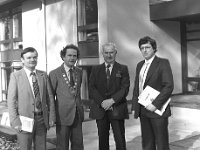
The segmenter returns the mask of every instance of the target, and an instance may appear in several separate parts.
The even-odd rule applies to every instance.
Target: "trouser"
[[[142,144],[143,150],[169,150],[169,144],[168,127],[168,118],[150,118],[143,116],[141,116],[140,119],[141,124],[142,140]]]
[[[33,142],[33,146],[34,150],[46,150],[46,135],[47,131],[46,127],[44,123],[44,120],[42,115],[39,115],[34,117],[34,123],[33,132],[31,133],[23,131],[17,134],[18,142],[19,142],[20,150],[31,150],[32,148],[32,144]]]
[[[56,125],[56,127],[57,143],[56,150],[69,150],[69,140],[71,143],[71,150],[82,150],[84,149],[83,142],[82,125],[82,121],[80,119],[79,115],[77,110],[76,113],[74,121],[72,125],[70,126],[60,125]]]
[[[115,119],[111,119],[108,115],[108,113],[106,113],[104,117],[104,118],[96,120],[98,130],[99,142],[99,150],[109,150],[109,138],[110,124],[111,126],[113,131],[115,143],[116,143],[116,150],[126,150],[125,132],[124,119],[119,120]]]

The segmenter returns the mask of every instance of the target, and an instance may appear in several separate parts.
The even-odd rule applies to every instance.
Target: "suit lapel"
[[[107,81],[106,76],[106,72],[105,63],[104,63],[100,65],[99,76],[100,81],[102,81],[103,86],[104,84],[105,90],[107,86],[106,83]]]
[[[67,89],[69,88],[66,82],[69,82],[70,79],[68,78],[67,73],[65,70],[64,66],[64,62],[60,67],[61,75],[63,77],[61,77],[63,81],[64,85]]]
[[[142,67],[145,62],[144,60],[138,65],[138,69],[139,67],[137,74],[138,72],[138,77],[140,73]]]
[[[27,75],[24,69],[22,69],[21,72],[22,77],[24,80],[25,81],[21,84],[25,84],[25,87],[27,87],[27,91],[31,94],[29,95],[32,95],[33,100],[34,98],[34,97],[31,86],[33,85],[30,85],[30,83],[28,79]]]
[[[159,59],[156,57],[155,57],[151,64],[151,66],[149,68],[146,78],[144,85],[144,88],[147,82],[148,82],[152,75],[155,71],[159,62]]]
[[[117,72],[119,68],[119,66],[117,62],[115,62],[112,69],[110,80],[109,88],[113,86],[112,85],[114,82],[115,77]]]
[[[44,73],[38,72],[36,69],[36,73],[38,78],[38,82],[40,93],[41,100],[42,100],[43,94],[43,89],[44,85],[43,81]]]

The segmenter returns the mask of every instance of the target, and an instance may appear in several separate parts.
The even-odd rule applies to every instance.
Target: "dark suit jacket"
[[[67,78],[67,76],[66,72],[64,68],[64,64],[61,65],[61,66],[50,72],[49,77],[50,75],[50,80],[52,87],[54,96],[56,97],[56,103],[55,101],[56,111],[56,124],[59,125],[65,125],[67,126],[72,125],[73,122],[75,117],[76,109],[77,107],[78,109],[79,115],[82,122],[84,119],[84,115],[83,104],[81,100],[80,94],[80,90],[82,79],[82,70],[78,69],[80,68],[75,67],[74,80],[76,75],[77,81],[77,92],[75,97],[73,94],[71,94],[68,86],[63,76],[64,73]]]
[[[111,73],[109,90],[108,95],[109,95],[111,96],[109,97],[114,99],[115,103],[113,106],[114,109],[112,118],[119,119],[124,119],[129,117],[128,115],[127,102],[126,97],[128,93],[129,89],[130,83],[129,75],[127,66],[119,64],[120,63],[115,62]],[[89,84],[89,93],[91,101],[91,105],[90,112],[89,116],[94,119],[101,119],[105,115],[105,111],[101,106],[101,102],[102,104],[103,100],[107,99],[106,90],[106,72],[105,65],[103,62],[103,64],[93,67],[90,77]]]
[[[8,107],[11,125],[13,127],[21,125],[21,121],[20,120],[19,115],[25,116],[30,118],[34,118],[34,96],[28,79],[26,73],[24,69],[12,73],[10,77],[10,80],[8,90]],[[46,73],[42,71],[36,70],[36,75],[37,73],[39,87],[40,91],[40,95],[42,103],[42,108],[44,121],[47,128],[49,128],[49,120],[55,122],[55,109],[54,100],[51,88],[49,82],[49,80]]]
[[[160,93],[157,97],[152,103],[157,109],[161,109],[161,108],[163,105],[168,99],[170,97],[174,87],[172,71],[168,60],[166,59],[160,58],[156,56],[152,62],[147,74],[147,75],[143,88],[144,88],[148,85],[157,90],[161,92]],[[133,116],[137,119],[141,112],[141,110],[144,110],[144,114],[148,117],[154,118],[163,117],[167,117],[171,115],[170,106],[167,107],[166,110],[162,116],[160,116],[141,107],[143,107],[138,103],[139,89],[139,74],[142,67],[144,63],[144,60],[137,64],[135,82],[135,84],[133,92],[133,99],[132,97],[133,103],[133,110],[135,110],[135,115]]]

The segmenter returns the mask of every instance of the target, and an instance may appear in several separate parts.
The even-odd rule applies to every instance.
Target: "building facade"
[[[200,24],[198,19],[186,19],[177,12],[173,14],[163,14],[161,9],[163,4],[170,4],[175,6],[174,1],[179,2],[182,0],[167,1],[155,0],[77,0],[3,0],[0,4],[0,101],[6,101],[7,95],[7,88],[9,81],[9,77],[10,73],[21,68],[20,53],[23,48],[31,46],[37,49],[39,53],[37,68],[48,72],[57,67],[62,63],[59,53],[62,48],[67,44],[72,43],[78,45],[81,51],[80,59],[78,64],[83,70],[82,99],[88,99],[88,93],[87,88],[90,71],[92,66],[103,62],[101,51],[101,46],[106,42],[115,42],[118,48],[117,61],[128,65],[131,82],[131,86],[128,99],[132,98],[132,93],[134,85],[135,71],[137,62],[142,59],[138,45],[138,40],[142,37],[148,35],[156,39],[158,47],[157,56],[168,58],[172,67],[175,84],[173,94],[177,94],[194,93],[198,92],[198,87],[200,72],[200,50],[199,52],[200,45],[198,41],[200,40]],[[183,0],[185,3],[191,0]],[[188,18],[199,18],[195,16]],[[155,14],[161,14],[157,17]]]

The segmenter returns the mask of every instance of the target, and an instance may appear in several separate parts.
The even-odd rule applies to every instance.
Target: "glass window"
[[[98,38],[98,9],[97,0],[77,0],[77,36],[78,46],[80,50],[80,59],[85,58],[87,58],[87,60],[91,58],[97,58],[99,57],[99,53],[98,49],[99,45]],[[81,67],[83,71],[83,75],[81,93],[82,94],[81,97],[82,99],[87,101],[89,98],[88,91],[88,87],[89,77],[91,69],[91,66],[79,66]]]
[[[77,0],[77,4],[78,20],[78,41],[93,41],[98,40],[98,29],[97,25],[98,21],[98,13],[97,4],[97,0]]]
[[[8,12],[0,13],[0,69],[0,78],[1,82],[0,89],[1,93],[0,94],[0,101],[6,101],[7,97],[7,90],[10,77],[10,75],[13,71],[21,69],[21,65],[20,54],[23,47],[22,44],[22,19],[21,8],[18,7]]]
[[[186,32],[187,50],[187,66],[188,70],[187,81],[188,92],[199,92],[200,90],[200,23],[194,22],[196,23],[186,23]]]
[[[98,9],[97,0],[77,0],[77,21],[78,23],[77,27],[78,45],[81,51],[80,52],[80,57],[83,58],[97,57],[99,56],[98,49],[98,44],[99,46],[98,39]]]

